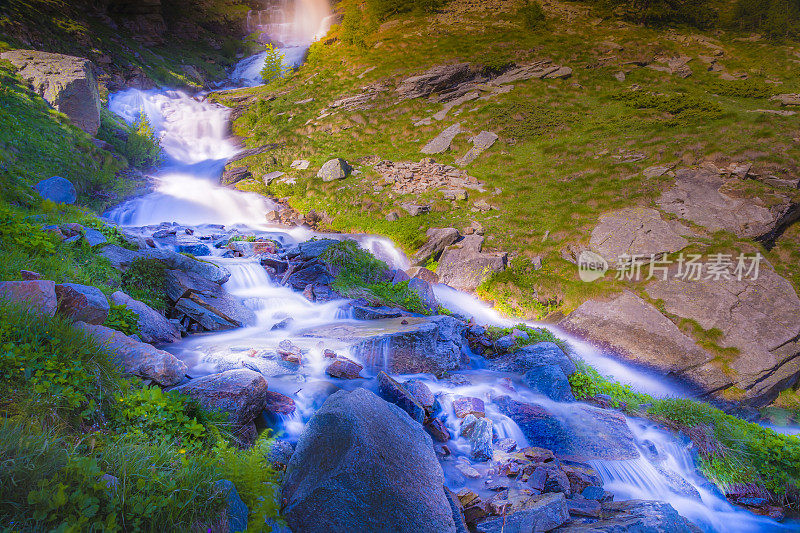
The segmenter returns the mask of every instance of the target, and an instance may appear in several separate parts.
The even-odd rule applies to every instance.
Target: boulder
[[[324,164],[318,172],[316,176],[326,182],[344,179],[352,172],[352,167],[344,159],[338,158],[330,160]]]
[[[570,402],[575,401],[570,383],[567,376],[559,366],[551,365],[542,365],[536,367],[525,374],[524,379],[526,384],[533,392],[541,394],[557,402]]]
[[[431,414],[439,408],[435,395],[433,393],[423,380],[417,379],[412,379],[403,383],[403,387],[420,403],[428,414]]]
[[[438,375],[448,371],[457,369],[460,365],[462,348],[461,325],[456,319],[446,316],[440,316],[429,318],[417,318],[413,317],[370,321],[362,324],[340,324],[318,328],[304,333],[307,336],[337,339],[351,343],[351,352],[371,370],[384,370],[393,374],[431,373]]]
[[[377,320],[391,318],[398,318],[404,313],[399,309],[385,306],[379,307],[373,307],[356,304],[355,303],[351,305],[352,315],[354,319],[361,320]]]
[[[481,133],[471,139],[473,146],[464,156],[456,160],[456,165],[462,167],[469,165],[479,156],[485,151],[489,149],[499,139],[498,135],[492,132],[482,131]]]
[[[602,215],[591,234],[589,246],[591,250],[597,253],[612,265],[618,265],[622,256],[642,256],[648,259],[652,256],[659,258],[665,254],[679,251],[688,245],[688,241],[680,235],[689,233],[688,228],[662,220],[659,212],[654,209],[636,208],[627,208]]]
[[[443,472],[434,452],[431,438],[405,412],[364,389],[358,388],[351,392],[340,391],[330,396],[309,422],[289,463],[283,485],[284,515],[293,531],[336,533],[351,533],[357,531],[383,532],[454,533],[456,529],[452,508],[445,493]]]
[[[776,190],[771,193],[765,193],[766,197],[741,195],[734,193],[728,194],[727,183],[720,174],[704,168],[695,170],[685,169],[677,170],[675,185],[661,195],[658,204],[661,209],[702,226],[713,232],[722,230],[729,231],[740,237],[767,240],[772,239],[780,228],[796,219],[800,214],[797,205],[791,197]]]
[[[288,285],[292,287],[296,290],[303,290],[310,285],[329,285],[335,280],[329,272],[327,267],[320,261],[309,261],[300,266],[297,270],[290,274],[286,281]]]
[[[700,533],[700,529],[688,520],[684,518],[668,503],[642,500],[629,500],[618,502],[607,502],[602,505],[603,519],[587,523],[572,523],[560,529],[561,533],[604,533],[608,532],[631,533]]]
[[[74,204],[77,199],[77,193],[73,184],[68,180],[59,176],[56,176],[37,182],[34,187],[42,199],[51,201],[57,204]]]
[[[188,257],[169,249],[152,249],[137,251],[128,250],[114,245],[109,245],[100,249],[99,254],[109,260],[115,268],[122,271],[126,270],[132,262],[138,259],[151,259],[158,260],[171,269],[193,274],[206,280],[219,284],[225,283],[230,277],[230,272],[226,269],[209,262],[201,261]]]
[[[100,109],[101,105],[97,80],[94,74],[94,67],[88,59],[32,50],[13,50],[0,54],[0,59],[11,62],[17,70],[18,75],[32,86],[35,91],[56,109],[68,116],[75,125],[91,135],[96,135],[100,125]]]
[[[267,383],[263,376],[257,372],[246,369],[238,369],[194,379],[174,389],[195,399],[205,408],[222,411],[228,413],[230,422],[234,425],[240,427],[245,426],[253,422],[264,410],[267,403]]]
[[[424,146],[421,150],[422,153],[430,155],[443,153],[449,150],[452,143],[455,138],[461,131],[461,123],[456,123],[443,131]]]
[[[287,415],[293,413],[296,409],[296,404],[292,398],[283,394],[273,391],[265,391],[264,411],[267,413],[283,415]]]
[[[470,442],[472,458],[478,461],[487,461],[491,459],[493,455],[492,439],[493,433],[493,424],[491,420],[483,417],[479,418],[472,414],[468,414],[461,423],[460,431],[460,435]]]
[[[338,357],[326,368],[326,372],[329,376],[342,379],[357,379],[361,377],[359,373],[363,370],[363,366],[345,357]]]
[[[378,382],[379,394],[383,399],[396,405],[405,411],[413,419],[421,424],[423,423],[426,415],[425,409],[409,391],[405,387],[389,376],[384,372],[378,373]]]
[[[762,258],[756,280],[749,276],[712,279],[702,276],[700,280],[681,279],[673,275],[651,282],[645,289],[651,298],[662,300],[666,313],[694,321],[705,330],[718,330],[722,335],[714,341],[719,347],[735,349],[726,356],[724,366],[712,360],[700,367],[691,366],[681,361],[680,354],[660,353],[662,359],[654,364],[659,368],[680,364],[680,374],[699,383],[708,392],[718,392],[723,385],[731,384],[744,394],[742,399],[757,406],[764,406],[773,400],[780,391],[793,384],[800,374],[797,360],[800,350],[800,302],[791,283],[777,274],[768,262]],[[659,352],[667,351],[660,347]]]
[[[412,267],[408,272],[412,278],[418,278],[422,280],[431,285],[439,283],[439,279],[438,275],[434,272],[424,267]]]
[[[144,342],[152,344],[168,343],[175,342],[181,339],[181,335],[176,326],[160,313],[142,302],[135,300],[120,290],[111,295],[111,302],[115,305],[122,306],[130,310],[138,316],[138,322],[139,336]]]
[[[520,348],[511,354],[491,360],[492,369],[502,372],[508,372],[524,374],[534,369],[544,366],[558,366],[566,376],[570,376],[577,371],[577,367],[569,355],[559,346],[552,342],[540,342]]]
[[[707,390],[718,390],[731,385],[731,379],[713,365],[714,356],[701,348],[671,321],[650,304],[631,292],[626,290],[609,301],[590,300],[581,305],[560,322],[559,326],[570,332],[588,339],[637,363],[653,367],[669,374],[674,374],[691,380]]]
[[[297,258],[303,261],[307,261],[318,258],[321,255],[331,246],[338,243],[339,241],[332,239],[320,239],[304,242],[299,244],[294,253],[287,253],[288,256]]]
[[[423,266],[431,259],[436,259],[446,247],[451,245],[456,242],[460,235],[458,231],[454,228],[429,228],[426,233],[428,239],[424,245],[411,257],[412,262],[417,265]]]
[[[544,532],[554,530],[570,519],[566,500],[563,494],[557,493],[551,493],[533,496],[507,516],[492,518],[478,523],[476,529],[478,533],[519,533]]]
[[[71,283],[55,285],[55,290],[58,301],[58,313],[71,318],[76,321],[97,325],[103,324],[108,317],[110,309],[108,300],[102,291],[94,287]]]
[[[430,283],[420,278],[416,277],[409,281],[408,289],[418,295],[425,309],[430,313],[437,313],[438,311],[439,305]]]
[[[104,234],[97,230],[92,228],[86,228],[83,234],[83,238],[89,246],[93,247],[102,245],[107,243],[108,241]]]
[[[85,331],[100,344],[106,347],[121,363],[126,373],[145,379],[149,379],[164,387],[176,385],[182,381],[187,371],[186,365],[172,354],[156,348],[148,344],[137,341],[115,330],[99,325],[94,325],[78,322],[76,327]]]
[[[482,248],[484,237],[479,235],[468,235],[461,241],[445,249],[439,261],[438,271],[440,282],[462,291],[473,291],[492,274],[503,271],[506,267],[507,261],[507,253],[483,253]]]
[[[455,413],[458,418],[464,418],[470,415],[478,417],[485,417],[485,408],[484,403],[481,399],[472,397],[458,397],[453,400],[453,408]]]
[[[628,427],[625,417],[619,413],[581,404],[560,405],[556,404],[545,406],[537,404],[525,403],[504,396],[495,400],[502,413],[510,417],[519,426],[531,445],[552,450],[560,458],[580,461],[633,459],[639,457],[639,453],[634,436]]]
[[[8,301],[28,308],[37,314],[51,317],[55,316],[58,306],[57,296],[55,290],[55,282],[47,280],[32,280],[28,281],[10,281],[0,282],[0,298]]]
[[[215,488],[224,495],[227,503],[226,508],[226,513],[229,531],[231,533],[246,531],[249,512],[248,508],[239,495],[234,484],[230,480],[222,479],[215,482]]]
[[[168,297],[174,302],[174,312],[185,315],[201,325],[206,331],[217,331],[241,327],[255,323],[255,314],[236,298],[229,294],[219,285],[194,274],[175,270],[169,270],[165,272]]]

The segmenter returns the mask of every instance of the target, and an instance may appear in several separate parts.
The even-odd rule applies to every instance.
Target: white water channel
[[[361,386],[376,390],[375,371],[364,370],[365,380],[348,381],[333,379],[325,374],[324,348],[357,360],[344,342],[303,336],[303,332],[313,327],[335,324],[359,324],[343,310],[344,302],[313,303],[289,288],[273,283],[259,263],[253,260],[208,258],[228,268],[233,275],[224,287],[254,311],[258,319],[253,326],[223,333],[191,336],[166,348],[188,363],[192,377],[244,366],[264,373],[271,389],[294,398],[297,408],[293,414],[265,421],[295,441],[314,412],[333,391]],[[180,91],[130,89],[110,96],[109,108],[131,123],[144,111],[165,148],[166,161],[153,177],[153,192],[127,202],[108,213],[109,218],[120,225],[138,227],[172,223],[190,226],[207,225],[195,230],[214,232],[217,225],[238,225],[242,233],[270,234],[287,245],[313,236],[308,230],[267,226],[264,215],[273,205],[269,199],[219,186],[219,179],[226,161],[238,151],[228,137],[228,110]],[[625,461],[594,461],[595,467],[617,499],[666,500],[705,531],[726,532],[776,531],[792,528],[732,506],[696,470],[690,444],[641,420],[627,421],[643,454],[637,459]],[[440,382],[431,376],[419,376],[440,398],[451,434],[458,435],[458,427],[450,402],[456,394],[483,398],[499,438],[515,438],[520,448],[529,445],[521,429],[493,405],[492,400],[501,393],[529,403],[554,403],[529,391],[520,378],[478,367],[464,369],[465,385]],[[680,384],[623,363],[580,340],[555,331],[571,345],[573,355],[635,389],[660,397],[688,395],[689,391]],[[455,313],[472,317],[480,324],[510,325],[518,321],[506,319],[475,298],[442,285],[434,288],[441,303]],[[304,363],[299,370],[290,372],[273,361],[255,355],[274,351],[278,343],[287,339],[304,349]],[[360,236],[359,242],[397,268],[408,268],[406,257],[383,237]],[[232,81],[244,85],[255,83],[258,58],[247,58],[234,71]],[[471,483],[453,469],[453,458],[442,462],[450,488],[456,491]],[[458,437],[448,444],[456,458],[469,457],[469,445]],[[291,41],[287,55],[306,45]],[[485,474],[487,463],[473,463],[473,467]],[[557,409],[572,410],[576,404],[557,404]]]

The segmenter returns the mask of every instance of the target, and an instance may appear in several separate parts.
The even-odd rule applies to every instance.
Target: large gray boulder
[[[303,336],[334,339],[349,343],[352,354],[364,363],[366,367],[373,371],[383,370],[391,374],[430,373],[440,375],[447,371],[458,369],[461,363],[462,349],[461,323],[448,315],[428,318],[419,318],[413,317],[375,320],[367,322],[347,324],[343,323],[320,327],[304,332]]]
[[[686,247],[689,243],[682,235],[690,233],[687,228],[682,228],[679,224],[664,221],[656,209],[636,208],[627,208],[602,215],[591,234],[589,246],[591,250],[597,253],[612,265],[618,264],[622,256],[641,256],[649,259],[652,255],[659,259],[663,254],[676,252]]]
[[[78,322],[74,326],[85,331],[101,345],[106,347],[118,360],[122,365],[126,373],[145,379],[149,379],[162,386],[174,386],[183,380],[187,370],[186,365],[172,354],[158,349],[148,344],[137,341],[115,330],[99,325],[94,325]]]
[[[428,239],[424,245],[412,256],[412,262],[417,265],[424,266],[430,258],[436,259],[446,247],[451,245],[456,242],[460,235],[458,231],[454,228],[429,228],[426,233]]]
[[[194,379],[174,389],[195,399],[205,408],[222,411],[228,414],[230,422],[235,426],[240,427],[251,424],[264,409],[267,402],[267,383],[263,376],[257,372],[247,369],[237,369]]]
[[[635,459],[640,456],[635,439],[628,426],[625,417],[619,413],[581,404],[541,404],[525,403],[503,396],[494,401],[502,413],[508,416],[519,426],[531,445],[551,450],[560,458],[578,461],[611,460]]]
[[[507,265],[507,253],[484,253],[482,249],[484,237],[477,235],[469,235],[459,242],[446,248],[440,258],[437,272],[440,278],[440,282],[459,290],[472,292],[493,273],[503,272]]]
[[[47,316],[51,317],[55,316],[58,305],[57,297],[55,291],[55,282],[47,280],[31,280],[29,281],[10,281],[0,282],[0,299],[28,308],[33,312],[41,316]]]
[[[322,181],[326,182],[344,179],[350,174],[352,167],[343,159],[338,158],[327,161],[318,172],[317,177],[322,179]]]
[[[676,180],[674,186],[663,193],[657,204],[665,211],[691,221],[713,232],[723,230],[731,232],[742,238],[771,239],[782,226],[796,219],[800,214],[796,202],[788,195],[775,190],[763,197],[757,196],[752,197],[726,194],[726,181],[720,174],[706,169],[684,169],[676,171]]]
[[[111,300],[114,305],[122,306],[135,313],[138,317],[138,322],[139,336],[144,342],[154,344],[175,342],[181,339],[181,335],[176,326],[160,313],[142,302],[135,300],[120,290],[111,295]]]
[[[95,287],[71,283],[55,285],[55,290],[58,300],[58,312],[77,321],[98,325],[103,324],[108,317],[110,309],[108,300],[103,292]]]
[[[699,369],[701,373],[714,373],[720,381],[732,381],[732,385],[744,394],[741,398],[757,406],[765,405],[774,399],[781,390],[793,384],[800,374],[800,366],[797,362],[800,347],[800,301],[791,283],[776,273],[768,262],[762,259],[757,279],[747,276],[742,278],[685,280],[670,276],[665,280],[659,279],[647,286],[646,291],[651,298],[661,300],[667,313],[696,322],[705,330],[716,330],[722,334],[714,341],[720,347],[730,349],[723,364],[711,364]],[[687,366],[684,373],[689,377],[699,370]],[[707,389],[714,393],[718,389]]]
[[[207,331],[217,331],[236,328],[255,323],[255,314],[236,298],[228,293],[218,284],[193,273],[176,270],[169,270],[165,272],[168,297],[175,303],[174,312],[185,315],[202,326]]]
[[[419,424],[413,421],[405,412],[364,389],[358,388],[351,392],[340,391],[330,396],[308,424],[289,463],[283,485],[284,514],[292,530],[305,533],[350,533],[358,531],[381,532],[454,533],[456,529],[452,508],[445,494],[443,472],[434,452],[431,439]]]
[[[137,259],[152,259],[160,261],[168,268],[194,274],[207,280],[219,284],[224,284],[230,277],[230,272],[226,269],[212,263],[197,260],[168,249],[152,249],[137,251],[130,250],[114,245],[109,245],[102,248],[98,253],[110,261],[113,266],[119,270],[124,271]]]
[[[75,125],[93,136],[97,133],[100,125],[100,100],[97,81],[92,63],[87,59],[65,55],[31,50],[13,50],[0,54],[0,59],[11,62],[17,70],[19,76],[31,85],[36,93],[40,95],[57,110],[67,115]]]
[[[74,204],[77,199],[77,193],[73,184],[68,180],[58,176],[39,181],[34,187],[41,197],[46,200],[49,200],[57,204]]]

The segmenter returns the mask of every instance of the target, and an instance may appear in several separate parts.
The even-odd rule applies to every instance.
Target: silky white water
[[[314,412],[334,390],[363,386],[376,391],[375,369],[364,369],[362,380],[345,381],[331,378],[325,374],[324,348],[358,361],[345,342],[306,336],[308,329],[333,324],[359,324],[349,317],[344,300],[315,304],[299,293],[272,281],[258,261],[207,257],[228,269],[232,275],[224,287],[257,314],[254,325],[222,333],[192,336],[166,348],[187,362],[193,377],[234,368],[251,368],[264,374],[271,390],[290,396],[296,403],[296,412],[266,421],[290,440],[296,440]],[[178,91],[161,90],[143,91],[133,89],[110,95],[109,108],[131,124],[144,112],[160,139],[165,155],[164,163],[153,175],[153,192],[125,203],[108,213],[109,218],[122,225],[137,227],[174,222],[194,227],[201,224],[240,225],[240,234],[268,235],[285,244],[307,240],[314,234],[308,229],[269,228],[263,215],[275,205],[268,199],[219,186],[219,179],[226,161],[238,151],[228,136],[228,109]],[[704,530],[722,532],[777,531],[788,527],[736,508],[697,473],[690,447],[673,435],[644,421],[628,420],[642,453],[638,459],[623,461],[595,461],[593,465],[618,499],[637,498],[666,501]],[[426,375],[418,375],[438,397],[454,440],[447,444],[456,456],[486,475],[488,464],[469,461],[469,443],[458,437],[459,421],[453,414],[452,401],[456,396],[477,396],[486,402],[486,414],[493,422],[499,438],[513,438],[521,448],[528,444],[525,434],[513,420],[501,413],[494,401],[501,395],[566,411],[575,408],[575,404],[557,404],[530,391],[518,376],[491,371],[478,365],[460,372],[467,383],[457,386]],[[573,354],[608,375],[639,390],[660,397],[689,395],[690,391],[681,384],[621,362],[584,342],[553,330],[568,342]],[[473,317],[477,323],[507,326],[519,321],[505,318],[476,298],[440,285],[434,289],[443,306],[458,314]],[[357,236],[360,244],[397,269],[410,266],[404,254],[383,237]],[[280,342],[288,340],[304,349],[304,363],[296,372],[257,355],[274,351]],[[258,57],[244,59],[231,74],[232,83],[247,85],[258,83],[260,69]],[[442,462],[451,490],[469,486],[482,491],[479,482],[467,480],[454,467],[454,460]],[[265,15],[251,14],[253,28],[269,28],[269,24],[284,24],[283,31],[296,22],[265,22]],[[299,35],[311,42],[315,35],[308,36],[310,24],[280,36],[288,43]],[[287,55],[302,61],[303,43],[284,49]],[[317,13],[308,20],[323,21]]]

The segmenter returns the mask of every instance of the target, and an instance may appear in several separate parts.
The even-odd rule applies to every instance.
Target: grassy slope
[[[736,158],[756,161],[755,168],[794,169],[799,152],[794,141],[800,119],[753,113],[754,109],[778,107],[765,99],[771,93],[797,91],[794,50],[791,46],[739,40],[743,35],[721,32],[702,35],[694,29],[656,30],[611,20],[599,21],[580,3],[547,2],[548,23],[536,30],[523,29],[516,14],[519,2],[499,0],[491,3],[450,2],[437,15],[401,15],[366,36],[364,48],[333,39],[314,45],[308,63],[286,81],[271,86],[217,96],[232,106],[245,94],[248,110],[234,128],[252,144],[285,140],[287,148],[251,162],[255,176],[277,168],[298,179],[296,185],[273,184],[269,190],[255,180],[240,187],[287,198],[299,211],[323,210],[334,217],[334,229],[376,231],[393,237],[408,250],[420,245],[426,228],[444,225],[462,227],[477,219],[487,228],[487,247],[513,252],[514,268],[482,287],[482,294],[512,312],[540,317],[556,311],[567,312],[585,300],[619,288],[619,281],[587,284],[578,281],[575,267],[560,256],[570,244],[585,243],[600,213],[629,205],[652,205],[671,178],[644,179],[640,171],[656,164],[694,165],[710,159],[726,164]],[[334,155],[353,161],[372,154],[391,160],[420,160],[419,147],[456,120],[474,134],[486,129],[500,133],[501,141],[469,167],[470,173],[488,184],[487,192],[452,206],[433,193],[422,197],[433,204],[433,214],[386,223],[383,216],[407,198],[393,197],[388,189],[374,189],[380,180],[368,165],[362,175],[326,185],[313,178],[315,168]],[[519,63],[544,57],[573,68],[575,74],[568,80],[518,82],[510,94],[466,104],[432,126],[413,127],[414,120],[430,116],[443,106],[420,100],[398,102],[391,90],[380,95],[373,109],[334,112],[319,119],[321,111],[334,99],[359,93],[362,86],[387,79],[392,89],[398,80],[444,62],[465,61],[492,65],[511,60]],[[722,46],[726,53],[719,60],[729,72],[746,72],[762,92],[757,98],[717,95],[738,91],[736,82],[723,82],[696,57],[713,53],[706,40]],[[686,79],[629,64],[638,59],[689,54],[694,75]],[[769,258],[799,287],[792,247],[797,231],[789,230]],[[634,85],[647,92],[676,96],[686,110],[670,113],[669,106],[638,100],[635,107],[629,93]],[[752,249],[758,245],[717,233],[697,240],[699,248]],[[437,161],[450,164],[468,149],[468,134],[458,136],[451,152],[437,157]],[[483,214],[469,212],[471,202],[483,197],[501,210]],[[296,157],[312,160],[312,168],[304,172],[287,170]],[[770,191],[753,181],[745,194],[765,196]],[[536,255],[544,258],[544,269],[534,273],[529,260]],[[621,162],[632,152],[647,156],[637,163]],[[619,70],[628,73],[623,83],[612,77]],[[312,104],[294,104],[313,96]],[[331,37],[343,37],[341,27]]]

